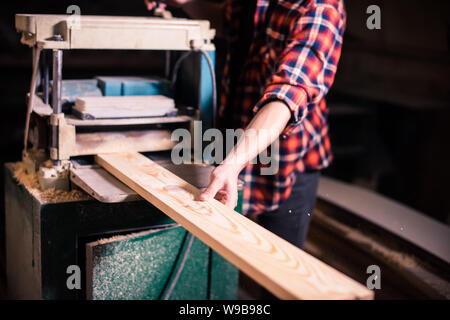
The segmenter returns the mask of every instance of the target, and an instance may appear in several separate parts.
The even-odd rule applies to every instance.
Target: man
[[[324,98],[333,81],[341,51],[343,33],[345,26],[345,12],[342,0],[278,0],[231,0],[225,4],[225,27],[217,26],[219,33],[228,34],[229,46],[219,110],[220,121],[225,128],[242,128],[251,133],[243,136],[223,162],[212,172],[210,184],[200,198],[206,200],[221,195],[221,201],[231,207],[235,207],[237,200],[237,177],[244,181],[243,214],[254,216],[260,224],[298,247],[303,247],[315,202],[320,170],[328,166],[332,159],[327,122],[328,112]],[[269,175],[261,174],[262,163],[251,164],[251,160],[278,139],[279,155],[270,155],[279,161],[279,171]],[[167,4],[181,6],[196,19],[195,13],[207,10],[205,1],[183,0],[169,0]],[[269,135],[269,139],[258,139],[264,134]],[[208,4],[215,8],[222,8],[216,4]]]

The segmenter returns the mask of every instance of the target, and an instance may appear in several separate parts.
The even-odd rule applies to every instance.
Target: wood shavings
[[[88,200],[92,198],[85,193],[81,191],[76,189],[69,191],[60,190],[56,190],[52,188],[42,191],[40,187],[36,173],[28,173],[23,163],[24,162],[17,162],[13,164],[13,175],[16,180],[22,185],[26,187],[32,195],[36,197],[40,202],[45,203],[50,203],[69,202],[73,201]],[[48,163],[43,164],[48,167],[49,163]]]
[[[101,245],[109,243],[126,239],[131,239],[137,237],[144,236],[162,230],[166,229],[164,228],[161,228],[157,229],[148,230],[140,232],[135,232],[124,235],[117,235],[110,237],[106,238],[102,238],[92,243],[95,245]]]

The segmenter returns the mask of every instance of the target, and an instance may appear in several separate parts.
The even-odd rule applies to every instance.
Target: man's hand
[[[210,178],[210,184],[200,196],[200,200],[204,201],[206,200],[215,198],[227,206],[231,208],[235,208],[237,204],[238,196],[237,186],[239,170],[235,166],[226,164],[221,164],[212,171]]]
[[[268,103],[257,113],[248,126],[243,135],[230,153],[222,163],[212,171],[209,187],[200,195],[200,200],[207,200],[212,198],[216,198],[223,203],[231,208],[235,208],[237,203],[237,182],[240,171],[254,158],[278,138],[280,134],[286,126],[291,116],[291,112],[285,103],[280,101],[273,101]]]

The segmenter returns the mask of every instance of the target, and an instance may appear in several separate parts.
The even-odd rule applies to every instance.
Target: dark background
[[[346,0],[348,18],[342,56],[334,85],[329,94],[331,136],[335,160],[325,174],[369,188],[416,209],[444,223],[450,224],[450,208],[448,196],[450,178],[449,159],[450,115],[450,17],[450,2],[446,0],[437,0],[430,2],[412,0],[380,1]],[[28,90],[31,76],[31,49],[21,44],[14,27],[14,13],[47,13],[64,14],[68,5],[75,4],[81,8],[81,14],[148,16],[143,0],[127,1],[25,1],[17,0],[2,3],[0,13],[0,131],[0,163],[19,160],[21,156],[26,105],[25,95]],[[109,74],[146,75],[163,73],[163,66],[160,56],[147,52],[120,52],[73,51],[64,53],[63,78],[83,78]],[[381,30],[368,30],[366,26],[366,7],[375,3],[381,7]],[[3,254],[4,217],[3,169],[0,176],[0,246]],[[218,43],[219,63],[222,44]]]

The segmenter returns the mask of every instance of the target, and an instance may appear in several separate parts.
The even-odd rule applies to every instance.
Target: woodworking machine
[[[28,170],[37,172],[42,189],[52,188],[69,190],[71,181],[99,200],[105,202],[128,200],[132,192],[102,169],[84,160],[97,153],[124,152],[129,151],[148,152],[170,150],[176,143],[170,139],[172,130],[182,127],[190,129],[193,120],[201,120],[204,129],[212,128],[215,111],[215,81],[213,73],[215,60],[215,48],[211,41],[215,34],[208,21],[172,18],[166,14],[161,17],[125,17],[17,14],[15,18],[16,30],[21,33],[21,42],[33,48],[33,72],[28,99],[28,109],[25,133],[23,160]],[[165,52],[165,77],[106,77],[98,76],[92,79],[80,80],[63,79],[63,51],[74,49],[107,50],[147,50],[151,52]],[[93,109],[96,113],[84,111],[76,104],[84,98],[100,97],[101,101],[110,101],[101,97],[109,97],[115,101],[137,95],[153,96],[158,95],[169,101],[173,101],[174,107],[168,112],[139,115],[139,110],[134,110],[118,115],[106,107]],[[111,192],[127,189],[128,195],[115,197]],[[171,64],[170,54],[174,57],[180,56],[176,63]],[[100,192],[106,188],[104,184],[111,184],[108,193]],[[182,64],[183,58],[191,63]]]

